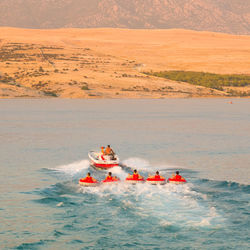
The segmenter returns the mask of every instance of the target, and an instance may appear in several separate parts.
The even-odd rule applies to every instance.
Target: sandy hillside
[[[4,98],[21,97],[50,97],[73,98],[155,98],[178,97],[192,97],[227,96],[227,93],[185,83],[179,83],[145,75],[143,71],[178,70],[186,70],[222,73],[250,74],[250,36],[240,36],[217,33],[180,30],[136,30],[114,29],[68,29],[46,30],[34,30],[10,28],[0,28],[0,97]],[[250,89],[246,86],[242,91]]]

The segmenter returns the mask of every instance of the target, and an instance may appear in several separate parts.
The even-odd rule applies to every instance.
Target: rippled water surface
[[[137,100],[0,100],[0,219],[0,249],[250,249],[249,206],[250,194],[250,101],[245,99],[235,99],[231,105],[227,99]],[[116,167],[112,171],[123,180],[133,168],[138,169],[141,175],[146,176],[158,170],[164,177],[170,177],[174,171],[179,170],[189,183],[182,185],[167,184],[163,186],[152,186],[148,184],[129,185],[123,182],[116,185],[101,185],[97,187],[80,187],[77,181],[89,171],[99,180],[103,179],[108,172],[95,170],[89,165],[87,152],[111,144],[126,168]]]

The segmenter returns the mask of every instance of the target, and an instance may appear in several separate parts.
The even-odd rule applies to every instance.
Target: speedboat
[[[90,164],[95,167],[101,169],[108,169],[117,166],[119,166],[119,159],[117,155],[115,155],[112,159],[112,156],[106,155],[104,155],[100,152],[89,151],[88,155],[90,159]]]

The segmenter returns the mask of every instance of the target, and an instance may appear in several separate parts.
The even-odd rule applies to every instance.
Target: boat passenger
[[[137,170],[135,169],[133,173],[133,175],[130,175],[129,173],[128,178],[133,178],[134,180],[143,179],[143,177],[142,176],[138,174]]]
[[[93,181],[96,182],[96,178],[95,180],[91,175],[90,172],[88,172],[86,177],[81,180],[89,182]]]
[[[155,176],[149,176],[149,178],[154,179],[166,179],[162,176],[160,176],[159,171],[156,171],[156,172]]]
[[[185,180],[179,173],[179,171],[176,171],[176,175],[174,174],[172,175],[172,179],[174,179],[178,181],[179,180]]]
[[[101,150],[101,152],[104,156],[105,152],[105,149],[102,145]]]
[[[119,179],[115,176],[112,176],[112,172],[109,172],[107,178],[106,176],[105,180],[116,180]]]

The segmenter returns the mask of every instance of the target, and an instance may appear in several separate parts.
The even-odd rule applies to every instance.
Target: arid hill
[[[37,30],[10,28],[0,28],[0,98],[29,97],[91,98],[157,98],[180,97],[201,97],[230,96],[230,89],[249,92],[250,87],[228,87],[220,91],[187,83],[173,81],[144,74],[144,72],[172,70],[197,71],[225,74],[250,74],[250,36],[242,36],[184,30],[137,30],[115,29],[73,29]]]
[[[106,27],[138,29],[146,28],[149,29],[171,29],[176,28],[220,32],[238,34],[250,34],[250,0],[158,0],[62,0],[0,0],[0,26],[7,26],[27,28],[85,28]]]

